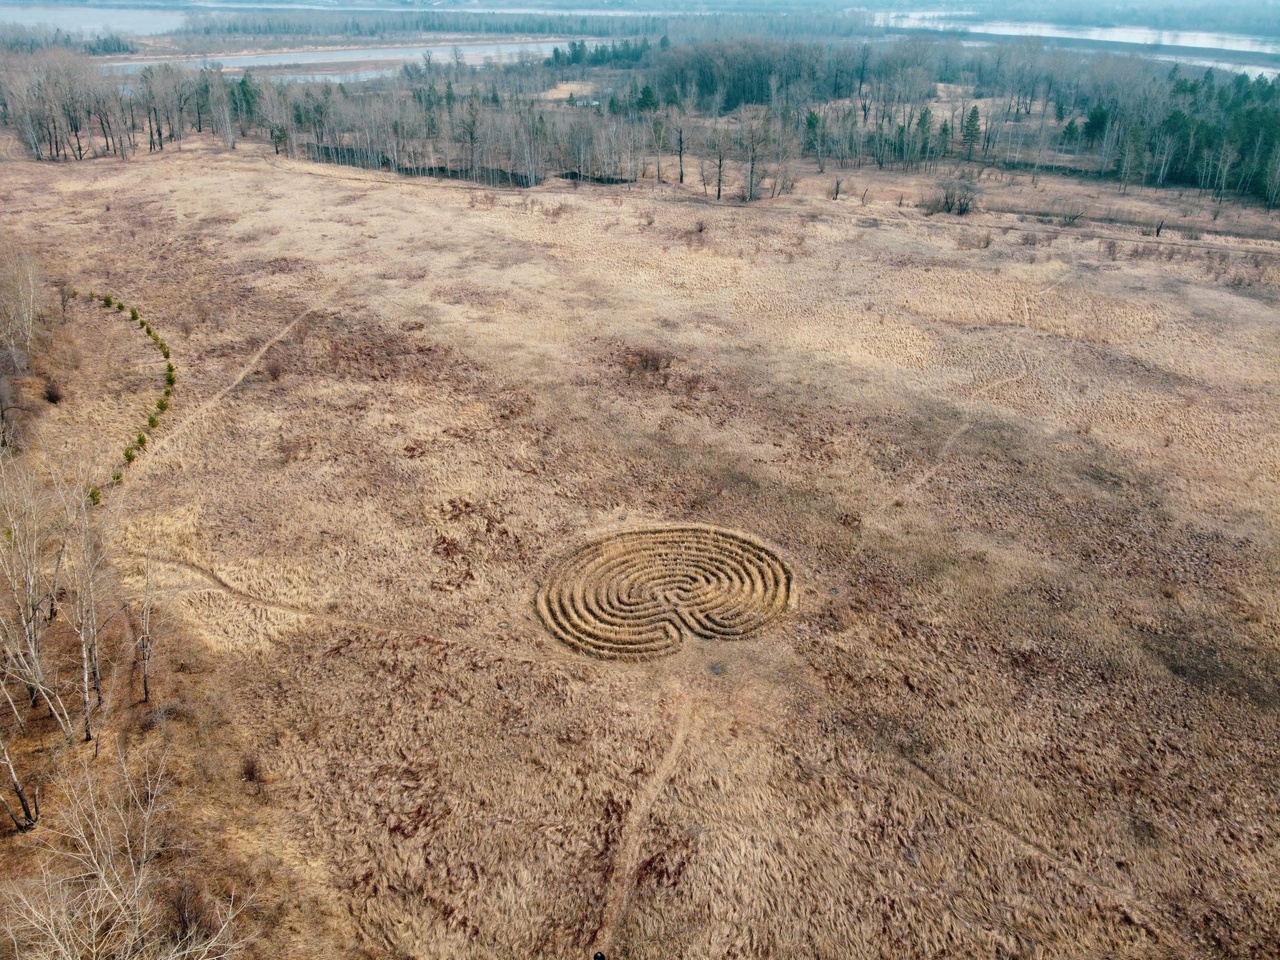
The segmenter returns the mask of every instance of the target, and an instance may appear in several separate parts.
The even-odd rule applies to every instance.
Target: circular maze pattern
[[[745,535],[703,526],[681,525],[622,532],[589,542],[564,558],[551,572],[537,596],[538,611],[547,629],[562,641],[590,655],[607,658],[640,659],[675,653],[687,639],[737,640],[758,630],[788,608],[792,595],[792,573],[772,550]]]

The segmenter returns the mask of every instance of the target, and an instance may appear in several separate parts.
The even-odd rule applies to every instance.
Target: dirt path
[[[255,368],[269,350],[287,336],[298,323],[313,312],[315,308],[309,308],[290,321],[251,356],[247,362],[241,367],[232,381],[203,403],[192,413],[152,444],[150,456],[143,458],[139,463],[139,467],[149,463],[174,439],[181,435],[197,422],[215,406],[229,395]]]
[[[319,611],[300,605],[283,603],[267,599],[248,592],[230,583],[214,570],[186,561],[153,557],[151,562],[168,567],[183,570],[193,574],[205,581],[205,586],[170,588],[166,593],[175,594],[214,591],[223,593],[247,604],[267,610],[308,618],[331,625],[388,633],[428,636],[430,632],[419,625],[382,622],[363,617],[350,617]],[[140,560],[146,559],[138,554],[123,554],[131,559]]]
[[[620,835],[620,845],[610,876],[602,922],[591,951],[609,956],[614,936],[624,920],[630,906],[642,841],[645,835],[653,805],[666,787],[674,772],[693,724],[693,709],[691,700],[686,695],[679,704],[672,739],[652,777],[646,782],[625,816]]]
[[[949,460],[952,447],[973,425],[972,413],[966,413],[964,421],[948,435],[941,446],[932,466],[927,469],[897,492],[893,494],[892,499],[904,499],[913,496],[929,483]],[[973,391],[966,399],[965,403],[970,403],[999,388],[1035,375],[1039,369],[1031,367],[1024,355],[1021,359],[1023,369],[1017,373],[991,382]],[[888,499],[881,506],[882,511],[887,511]]]

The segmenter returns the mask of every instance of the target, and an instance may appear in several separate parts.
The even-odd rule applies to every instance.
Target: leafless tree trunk
[[[716,189],[716,199],[720,200],[722,196],[727,161],[732,145],[732,140],[728,131],[717,126],[712,133],[708,146],[711,153]]]
[[[769,140],[769,119],[767,111],[752,108],[743,111],[738,132],[738,141],[745,177],[743,185],[743,200],[748,203],[756,199],[757,191],[765,176],[764,163],[764,153]]]
[[[150,703],[150,670],[154,649],[155,605],[157,586],[154,563],[148,552],[145,562],[143,591],[138,599],[139,621],[139,629],[137,641],[138,661],[142,677],[144,703]]]
[[[653,119],[650,128],[654,148],[656,167],[656,183],[660,185],[663,181],[662,172],[662,157],[667,144],[668,127],[665,118],[659,115]]]
[[[40,818],[38,786],[31,791],[30,796],[18,774],[12,760],[4,738],[0,735],[0,760],[3,764],[18,804],[18,810],[14,809],[7,799],[0,795],[0,801],[18,831],[25,832],[36,826]]]

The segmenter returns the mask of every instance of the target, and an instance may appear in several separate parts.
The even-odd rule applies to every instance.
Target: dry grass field
[[[1220,236],[1145,235],[1136,227],[1061,228],[1005,213],[925,217],[915,187],[865,173],[848,199],[829,200],[829,177],[749,208],[703,203],[701,188],[544,188],[511,193],[282,160],[251,144],[229,153],[195,140],[159,156],[68,165],[0,162],[0,231],[29,238],[55,275],[137,306],[167,339],[181,374],[171,413],[108,501],[117,567],[135,585],[150,554],[164,592],[163,723],[146,735],[177,737],[173,763],[211,867],[255,891],[260,957],[623,958],[1258,957],[1280,956],[1280,244]],[[666,655],[641,660],[592,658],[546,629],[536,599],[567,555],[598,538],[677,523],[733,530],[777,563],[768,622],[743,638],[688,630]],[[157,359],[146,340],[106,311],[76,302],[55,355],[67,397],[39,426],[48,448],[109,466],[153,398]],[[1041,179],[1042,206],[1081,187]],[[197,731],[178,734],[193,701],[205,705]],[[990,202],[1032,188],[988,185]]]

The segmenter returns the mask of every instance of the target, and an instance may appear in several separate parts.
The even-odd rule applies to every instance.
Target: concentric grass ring
[[[537,595],[537,609],[547,629],[560,640],[590,655],[607,658],[641,659],[674,653],[688,640],[739,640],[757,631],[789,607],[792,597],[792,572],[770,548],[744,534],[698,525],[673,525],[623,532],[595,539],[574,550],[552,569]]]

